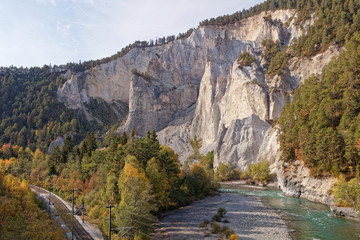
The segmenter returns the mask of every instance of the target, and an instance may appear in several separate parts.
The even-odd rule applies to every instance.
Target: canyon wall
[[[182,162],[191,154],[190,139],[196,136],[202,139],[201,153],[214,151],[216,167],[221,162],[230,162],[239,169],[245,170],[249,164],[266,159],[276,166],[280,187],[291,196],[318,194],[320,200],[324,191],[315,194],[316,189],[312,191],[296,187],[291,178],[309,179],[303,166],[292,174],[286,174],[280,161],[280,148],[278,137],[281,131],[274,123],[279,117],[288,93],[291,99],[291,93],[302,82],[312,74],[319,74],[324,66],[342,50],[336,46],[332,46],[324,52],[311,58],[292,58],[281,76],[267,74],[267,66],[263,56],[264,50],[262,42],[269,39],[280,42],[282,46],[289,45],[293,39],[303,35],[313,19],[309,20],[299,25],[295,25],[296,15],[295,10],[280,10],[273,12],[264,12],[236,23],[223,26],[202,26],[194,30],[190,36],[161,45],[146,47],[135,47],[123,56],[81,73],[66,73],[67,81],[58,91],[58,99],[73,109],[82,109],[89,120],[96,120],[100,123],[99,117],[92,115],[88,108],[89,99],[97,99],[118,106],[114,111],[126,110],[126,116],[119,113],[119,132],[130,132],[133,127],[137,135],[142,136],[149,130],[157,130],[160,143],[169,146],[179,153]],[[249,66],[242,66],[237,60],[240,54],[246,51],[256,58]],[[310,188],[319,187],[319,183],[309,184]],[[308,183],[296,183],[302,187]],[[326,183],[323,188],[327,188],[330,183]]]

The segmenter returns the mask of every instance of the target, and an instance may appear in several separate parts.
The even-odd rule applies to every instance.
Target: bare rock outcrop
[[[264,136],[270,127],[270,126],[267,122],[262,120],[256,115],[251,115],[250,117],[242,119],[233,120],[227,129],[224,124],[220,132],[220,137],[216,143],[215,154],[215,168],[221,162],[230,162],[240,170],[246,170],[249,163],[253,163],[257,158]]]
[[[197,92],[198,90],[196,85],[189,83],[178,87],[165,84],[161,81],[153,78],[145,79],[140,76],[133,76],[131,81],[130,92],[129,90],[131,96],[129,104],[129,114],[126,123],[122,126],[120,131],[128,131],[135,127],[137,133],[141,135],[145,134],[147,130],[154,130],[158,131],[168,126],[170,122],[186,114],[188,109],[197,101]]]
[[[128,114],[123,122],[124,114],[115,114],[122,123],[117,132],[130,132],[133,127],[138,135],[144,135],[147,130],[156,130],[161,144],[168,145],[181,154],[180,159],[185,160],[190,153],[189,139],[195,136],[202,138],[203,143],[202,152],[215,150],[215,167],[221,162],[230,162],[244,171],[249,164],[265,159],[276,165],[279,183],[282,189],[290,195],[303,197],[322,202],[330,202],[325,193],[333,180],[318,181],[310,177],[306,166],[299,166],[292,172],[282,168],[280,160],[279,126],[269,124],[278,119],[285,103],[287,94],[291,95],[292,91],[313,74],[319,74],[332,58],[340,53],[341,49],[334,45],[324,52],[311,58],[289,59],[289,65],[280,76],[269,76],[264,65],[262,41],[269,39],[280,42],[282,46],[287,45],[294,39],[302,35],[313,22],[313,18],[299,25],[294,24],[296,19],[296,10],[278,10],[274,12],[264,12],[236,23],[223,26],[202,26],[194,30],[189,37],[173,41],[165,44],[148,47],[135,47],[123,56],[80,73],[68,73],[64,75],[68,80],[58,91],[58,99],[72,109],[82,109],[87,117],[101,123],[101,116],[92,116],[89,104],[95,98],[110,105],[129,106],[121,108]],[[255,59],[250,65],[244,67],[237,61],[239,54],[248,51]]]
[[[331,177],[327,178],[315,178],[310,175],[310,170],[300,161],[298,160],[290,164],[278,162],[276,168],[277,177],[279,186],[285,195],[292,197],[298,197],[305,198],[311,201],[320,202],[325,204],[332,205],[333,201],[332,197],[329,195],[329,191],[333,186],[337,179]]]
[[[341,207],[331,206],[330,208],[334,215],[336,216],[348,218],[353,219],[358,221],[359,220],[360,212],[355,209],[347,207]]]

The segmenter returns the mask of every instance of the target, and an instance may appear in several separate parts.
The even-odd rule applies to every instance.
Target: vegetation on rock
[[[355,171],[359,168],[359,157],[356,145],[360,135],[360,124],[359,120],[360,114],[359,101],[360,101],[358,61],[360,58],[360,54],[357,49],[360,42],[360,34],[356,33],[346,45],[347,50],[329,64],[320,76],[314,76],[307,80],[294,93],[292,102],[285,106],[280,118],[280,123],[283,133],[280,137],[282,153],[282,159],[286,161],[291,161],[296,158],[304,161],[312,170],[313,176],[320,176],[329,174],[337,176],[341,173],[346,175],[347,177],[358,176],[359,172]]]
[[[338,206],[345,207],[349,207],[356,208],[359,212],[360,210],[360,187],[358,179],[354,178],[347,182],[344,176],[342,175],[341,175],[338,180],[335,187],[334,193],[335,205]]]
[[[237,63],[240,65],[238,66],[241,70],[244,66],[250,66],[254,61],[255,63],[255,57],[248,52],[246,51],[242,53],[241,53],[237,60]]]

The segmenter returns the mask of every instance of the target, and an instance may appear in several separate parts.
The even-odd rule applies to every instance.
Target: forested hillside
[[[358,48],[359,44],[360,17],[359,4],[350,0],[348,1],[323,1],[317,7],[315,12],[318,19],[310,29],[308,35],[300,38],[297,44],[293,45],[288,51],[296,51],[308,55],[331,44],[345,44],[346,51],[340,55],[338,59],[334,59],[323,71],[322,76],[314,76],[309,79],[295,91],[292,102],[285,107],[280,119],[280,125],[284,132],[281,137],[281,144],[283,151],[283,158],[286,162],[296,158],[304,160],[312,170],[314,175],[319,176],[325,174],[339,175],[341,172],[354,177],[359,160],[356,146],[359,136],[359,99],[359,52]]]
[[[360,94],[360,73],[359,69],[360,59],[359,47],[360,43],[360,19],[359,2],[349,0],[347,1],[322,1],[315,7],[315,15],[317,19],[314,24],[309,30],[307,35],[300,38],[296,44],[289,48],[288,52],[293,52],[306,56],[310,56],[318,51],[322,51],[330,44],[335,44],[346,47],[344,51],[338,58],[332,60],[330,64],[323,70],[321,75],[311,77],[294,92],[292,99],[288,96],[288,102],[281,115],[279,123],[283,132],[280,138],[282,153],[282,160],[290,162],[296,159],[303,160],[310,169],[313,176],[318,177],[334,176],[341,178],[335,189],[335,199],[340,206],[353,207],[360,209],[360,193],[358,183],[360,176],[360,157],[359,152],[360,144]],[[351,180],[348,184],[345,180]]]
[[[358,49],[360,42],[360,34],[356,33],[346,45],[346,51],[328,65],[321,76],[314,76],[309,79],[295,91],[292,102],[285,107],[280,120],[281,127],[284,132],[281,139],[284,161],[290,161],[295,159],[300,159],[306,162],[311,169],[314,175],[318,176],[330,174],[337,176],[341,173],[351,176],[355,176],[359,177],[360,172],[358,141],[360,137],[360,96],[359,65],[360,53]]]
[[[213,160],[213,154],[202,156],[198,154],[199,162],[191,166],[181,167],[177,156],[171,148],[159,145],[155,132],[149,133],[144,138],[134,139],[135,131],[130,136],[126,134],[110,139],[110,145],[101,150],[97,150],[98,143],[91,132],[80,146],[74,146],[70,136],[66,138],[63,148],[55,148],[51,154],[47,155],[38,149],[33,153],[28,147],[24,150],[16,146],[12,147],[13,158],[7,159],[0,159],[0,170],[7,174],[15,175],[27,180],[36,185],[44,187],[56,192],[66,199],[70,198],[70,189],[78,189],[76,201],[78,206],[84,201],[89,219],[95,222],[107,234],[108,224],[105,220],[108,213],[104,207],[111,203],[115,206],[114,221],[114,228],[134,226],[127,236],[137,236],[146,238],[153,230],[157,215],[164,211],[186,205],[195,200],[203,197],[216,190],[217,185],[214,179]]]
[[[7,143],[24,147],[29,147],[34,150],[39,147],[42,151],[46,151],[50,142],[54,140],[59,136],[68,133],[73,133],[77,132],[81,135],[85,136],[86,121],[81,114],[66,108],[64,104],[59,102],[56,98],[56,93],[58,88],[64,81],[64,79],[59,71],[51,67],[45,66],[41,68],[32,68],[28,69],[18,68],[2,68],[0,72],[0,144],[2,145]]]

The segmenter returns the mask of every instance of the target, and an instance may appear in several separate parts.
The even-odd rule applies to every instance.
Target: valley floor
[[[236,232],[239,238],[248,240],[253,239],[274,240],[291,239],[288,227],[284,221],[277,212],[265,206],[259,198],[230,193],[222,193],[216,196],[211,196],[199,201],[195,202],[189,206],[179,209],[170,212],[160,218],[161,226],[156,236],[156,239],[169,239],[173,240],[188,239],[217,239],[216,235],[205,236],[206,228],[200,228],[200,223],[207,219],[211,222],[212,217],[217,213],[219,207],[227,209],[226,218],[230,223],[224,224]],[[210,223],[207,227],[208,231],[211,231]]]

